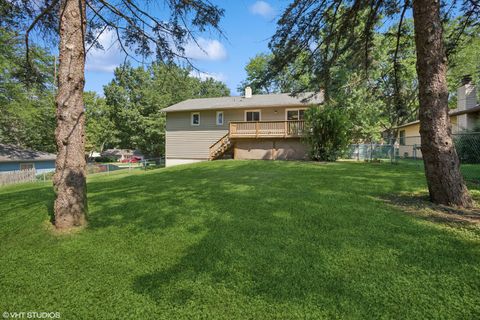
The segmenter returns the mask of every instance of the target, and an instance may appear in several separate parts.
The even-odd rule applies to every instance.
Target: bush
[[[115,157],[111,156],[101,156],[103,157],[98,157],[93,160],[97,163],[103,163],[116,162],[119,160]]]
[[[455,145],[458,156],[461,163],[468,164],[476,164],[480,163],[480,135],[473,133],[465,132],[465,133],[458,135],[455,140]]]
[[[351,125],[348,117],[343,109],[339,107],[325,105],[308,109],[305,114],[305,138],[310,146],[310,156],[313,160],[320,161],[335,161],[345,153],[350,143],[350,132]]]

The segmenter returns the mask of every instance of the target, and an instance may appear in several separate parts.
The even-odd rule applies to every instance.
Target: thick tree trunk
[[[87,207],[86,188],[85,134],[85,121],[83,97],[84,83],[85,52],[84,39],[86,22],[85,17],[86,12],[85,0],[62,0],[60,11],[60,33],[58,84],[58,91],[56,99],[56,105],[57,127],[55,133],[57,148],[56,170],[53,181],[56,193],[56,198],[54,206],[55,220],[55,227],[62,229],[67,229],[85,224]]]
[[[417,59],[417,71],[419,83],[419,97],[420,105],[419,112],[420,124],[421,146],[427,182],[431,201],[441,204],[465,207],[472,207],[472,200],[466,187],[459,168],[459,160],[452,140],[450,119],[448,113],[448,92],[446,79],[447,61],[443,43],[443,33],[440,15],[440,0],[413,0],[413,10]]]

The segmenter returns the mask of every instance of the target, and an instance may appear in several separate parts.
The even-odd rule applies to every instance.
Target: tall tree
[[[47,35],[52,34],[59,37],[58,93],[56,98],[57,116],[57,126],[55,134],[58,151],[56,171],[54,181],[56,196],[54,208],[55,212],[55,224],[57,228],[66,229],[85,224],[87,209],[85,166],[85,120],[83,96],[85,63],[85,56],[88,49],[93,46],[101,47],[97,41],[100,35],[107,30],[113,30],[117,36],[117,40],[126,55],[135,59],[134,54],[146,56],[155,53],[158,61],[172,61],[176,59],[185,59],[184,45],[188,40],[197,43],[194,30],[203,31],[208,27],[219,31],[219,22],[224,11],[206,0],[165,0],[161,1],[111,0],[55,0],[6,2],[2,0],[0,9],[6,8],[15,12],[21,12],[21,15],[9,15],[5,23],[26,31],[25,35],[27,47],[27,64],[31,65],[28,47],[30,35],[34,29]],[[169,13],[162,12],[160,8],[165,8]]]
[[[279,72],[291,61],[306,51],[310,53],[307,58],[310,65],[319,66],[317,73],[325,91],[327,100],[331,98],[330,94],[332,85],[331,71],[342,57],[349,57],[348,62],[360,69],[368,70],[371,65],[375,31],[382,20],[398,18],[399,23],[398,28],[400,32],[407,13],[413,6],[409,0],[399,1],[366,1],[357,0],[350,2],[338,0],[317,1],[311,0],[298,0],[289,5],[279,20],[277,30],[270,44],[274,57],[271,66],[272,72]],[[466,207],[472,206],[472,201],[459,170],[459,161],[452,142],[447,106],[448,96],[446,81],[447,66],[442,23],[448,21],[452,12],[463,12],[464,16],[460,20],[460,27],[455,34],[462,35],[466,27],[477,24],[480,17],[480,7],[476,1],[467,1],[460,5],[454,0],[448,6],[444,6],[437,0],[414,0],[413,9],[418,79],[421,86],[419,95],[423,160],[425,164],[427,181],[431,200],[437,203]],[[449,48],[456,48],[458,41],[449,42]],[[394,55],[393,67],[395,67],[397,55]],[[439,171],[435,176],[434,169]],[[454,35],[453,39],[461,38]]]
[[[56,227],[61,229],[84,225],[86,221],[87,203],[85,145],[85,118],[83,98],[83,93],[85,81],[85,62],[86,0],[66,0],[61,2],[59,21],[60,19],[59,32],[60,39],[59,52],[58,85],[58,92],[56,98],[56,105],[57,125],[55,134],[57,147],[56,168],[53,180],[56,196],[54,207]]]
[[[419,98],[420,104],[419,113],[420,123],[421,147],[430,196],[433,202],[451,205],[457,205],[467,207],[472,205],[472,200],[465,185],[460,170],[460,165],[451,134],[451,125],[448,111],[447,60],[443,40],[443,29],[440,14],[439,0],[413,0],[413,14],[415,26],[415,38],[417,57],[417,71],[419,83]]]

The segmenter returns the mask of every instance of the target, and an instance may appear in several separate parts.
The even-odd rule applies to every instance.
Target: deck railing
[[[241,121],[230,122],[229,127],[229,134],[231,138],[246,138],[250,137],[254,138],[275,137],[282,137],[289,138],[302,136],[304,132],[304,121],[290,120],[288,121],[263,121],[253,122]]]

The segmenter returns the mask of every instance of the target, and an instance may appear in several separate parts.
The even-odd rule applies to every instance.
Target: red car
[[[124,159],[120,161],[123,163],[137,163],[141,161],[142,159],[143,158],[136,156],[134,156],[128,159]]]

